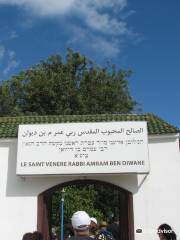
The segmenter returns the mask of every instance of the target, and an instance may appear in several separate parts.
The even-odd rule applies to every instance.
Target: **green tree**
[[[72,114],[92,114],[115,113],[130,113],[135,107],[136,103],[130,95],[129,91],[127,78],[130,76],[131,72],[123,70],[116,70],[115,66],[103,67],[98,66],[87,58],[72,50],[68,50],[64,61],[60,55],[54,55],[34,66],[21,72],[16,76],[12,76],[8,81],[1,81],[0,86],[0,116],[29,115],[35,114],[39,115]]]
[[[94,185],[82,185],[80,186],[74,185],[63,188],[65,189],[64,215],[65,228],[65,232],[68,232],[68,228],[71,221],[70,220],[73,213],[80,210],[86,211],[89,215],[95,217],[99,220],[100,220],[104,219],[104,215],[102,209],[95,206],[97,197],[98,196],[98,192],[94,187]],[[53,193],[52,200],[52,226],[58,228],[60,220],[60,214],[59,216],[60,211],[61,193],[61,189],[60,189]]]
[[[82,210],[86,211],[89,215],[95,217],[99,221],[104,220],[110,222],[114,214],[119,215],[119,202],[120,194],[118,190],[107,184],[102,184],[93,183],[89,184],[76,184],[65,187],[64,217],[65,222],[66,226],[70,223],[70,219],[73,213],[77,211]],[[57,191],[53,193],[52,200],[52,226],[59,226],[59,222],[60,218],[59,214],[60,210],[61,194],[62,189],[58,189]]]

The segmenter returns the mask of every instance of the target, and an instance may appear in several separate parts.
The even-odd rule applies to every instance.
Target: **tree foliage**
[[[92,184],[88,186],[79,186],[81,187],[73,186],[69,186],[65,188],[65,194],[64,215],[64,220],[66,224],[70,223],[70,220],[73,213],[77,211],[82,210],[88,212],[90,216],[94,216],[98,219],[103,219],[103,214],[101,210],[95,207],[95,204],[98,193],[94,188]],[[60,189],[53,194],[52,205],[52,214],[53,224],[54,226],[58,226],[60,217],[59,214],[60,210],[61,194],[61,189]]]
[[[106,220],[104,221],[110,222],[115,214],[117,217],[119,214],[119,202],[120,192],[116,189],[111,186],[106,184],[101,184],[94,183],[90,184],[84,184],[76,185],[76,184],[65,187],[64,215],[65,227],[70,223],[70,219],[73,213],[77,211],[82,210],[86,211],[89,215],[95,217],[99,221]],[[61,192],[62,188],[53,193],[52,202],[52,225],[58,227],[60,220],[59,212],[60,214]]]
[[[19,73],[19,75],[13,76],[9,79],[0,83],[0,116],[26,115],[30,115],[34,114],[39,115],[56,115],[60,114],[64,115],[69,114],[92,114],[115,113],[128,113],[132,111],[136,103],[130,95],[128,87],[128,82],[126,78],[130,75],[131,71],[116,70],[115,66],[103,67],[98,66],[87,58],[72,50],[68,50],[65,60],[59,55],[54,55],[32,67]]]

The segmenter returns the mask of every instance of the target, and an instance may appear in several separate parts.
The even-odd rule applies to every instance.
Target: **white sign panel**
[[[146,122],[98,122],[94,123],[73,123],[21,125],[19,126],[18,139],[17,170],[17,175],[25,175],[70,174],[83,174],[120,173],[145,173],[149,171],[148,151],[147,128]]]

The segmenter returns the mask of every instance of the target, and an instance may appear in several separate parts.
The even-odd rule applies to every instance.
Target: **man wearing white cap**
[[[93,217],[89,218],[91,219],[90,228],[90,236],[91,238],[95,238],[97,233],[97,219]]]
[[[70,237],[69,240],[91,240],[93,239],[89,237],[89,229],[91,221],[91,220],[88,214],[84,211],[76,211],[72,216],[71,221],[74,232],[74,236]]]

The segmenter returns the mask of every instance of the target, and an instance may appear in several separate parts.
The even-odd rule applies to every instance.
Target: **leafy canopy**
[[[102,68],[98,66],[87,58],[72,50],[68,49],[65,60],[59,55],[54,55],[34,66],[21,72],[16,76],[12,76],[9,80],[0,82],[0,116],[27,115],[31,115],[33,114],[40,115],[93,114],[118,113],[130,113],[136,104],[129,92],[127,78],[132,73],[129,71],[119,70],[117,71],[114,65]]]
[[[97,183],[86,184],[82,183],[80,184],[74,184],[68,186],[64,188],[65,192],[64,205],[64,217],[65,229],[68,230],[67,228],[71,221],[70,220],[73,213],[77,211],[82,210],[86,211],[91,217],[95,217],[99,222],[103,220],[110,222],[115,214],[119,217],[119,208],[121,193],[110,185]],[[53,193],[52,198],[52,227],[59,227],[60,218],[61,190],[61,188]]]

